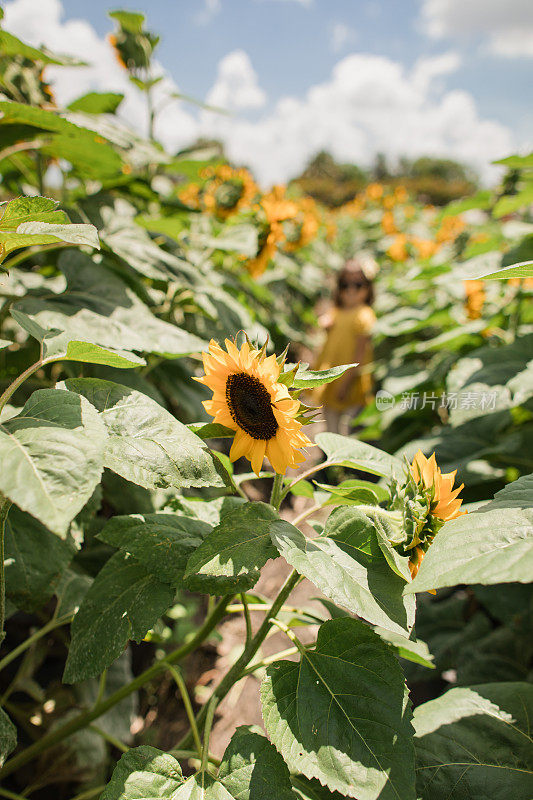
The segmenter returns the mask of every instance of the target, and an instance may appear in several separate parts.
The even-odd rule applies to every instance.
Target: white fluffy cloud
[[[339,54],[340,52],[354,43],[357,37],[356,31],[350,26],[342,22],[336,22],[332,24],[330,31],[330,43],[332,51]]]
[[[480,118],[471,94],[461,91],[434,92],[434,79],[460,65],[457,56],[449,54],[436,58],[420,60],[410,73],[400,64],[387,58],[366,54],[355,54],[338,61],[329,80],[311,87],[303,98],[286,97],[279,101],[272,112],[253,122],[236,119],[223,119],[204,113],[201,124],[204,132],[223,138],[231,158],[250,164],[263,182],[281,181],[301,170],[307,160],[320,149],[328,149],[339,159],[369,165],[377,152],[384,152],[392,161],[404,156],[413,158],[422,154],[455,158],[471,164],[489,178],[488,162],[513,150],[511,131],[501,124]]]
[[[207,96],[206,103],[221,107],[231,111],[242,109],[258,108],[264,105],[266,101],[266,96],[263,90],[259,87],[257,75],[253,68],[249,57],[244,50],[236,50],[223,57],[218,65],[216,81]]]
[[[206,25],[210,23],[214,17],[218,15],[222,7],[221,0],[204,0],[203,8],[195,15],[194,20],[197,25]]]
[[[204,111],[199,112],[178,102],[172,103],[158,116],[156,135],[171,151],[184,146],[200,135],[221,138],[225,143],[229,156],[237,162],[249,164],[263,184],[286,180],[300,171],[308,159],[320,149],[328,149],[339,159],[369,165],[377,152],[384,152],[392,161],[404,155],[413,158],[423,154],[456,158],[472,165],[489,178],[488,162],[511,152],[517,147],[509,129],[503,125],[480,117],[473,97],[465,91],[445,91],[442,78],[459,67],[459,57],[451,52],[418,61],[411,70],[388,58],[362,53],[349,55],[338,62],[327,79],[312,86],[302,97],[284,97],[257,118],[257,110],[265,105],[266,99],[247,53],[238,49],[221,58],[207,102],[234,110],[234,116],[224,116]],[[121,109],[123,117],[141,131],[146,131],[146,111],[143,98],[127,79],[127,75],[116,61],[109,45],[85,20],[63,21],[61,0],[12,0],[5,5],[5,27],[30,43],[76,54],[92,64],[84,68],[51,68],[47,75],[54,79],[54,89],[61,104],[91,90],[122,91],[127,97]],[[176,90],[176,83],[166,74],[159,91]],[[255,119],[245,117],[249,109],[256,109]]]
[[[533,8],[530,0],[455,0],[423,0],[421,12],[423,27],[430,36],[437,38],[467,36],[480,36],[485,39],[491,52],[497,55],[507,57],[528,56],[533,57]]]

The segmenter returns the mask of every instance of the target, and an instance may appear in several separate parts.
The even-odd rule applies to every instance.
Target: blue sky
[[[167,146],[181,145],[186,135],[220,132],[233,156],[253,165],[270,157],[276,164],[260,178],[278,180],[323,144],[342,158],[369,162],[374,141],[393,158],[420,151],[479,161],[478,168],[509,149],[525,148],[532,140],[531,68],[533,53],[533,4],[522,0],[368,0],[125,0],[117,6],[101,0],[7,0],[6,27],[36,43],[39,36],[67,50],[69,41],[84,45],[80,21],[84,21],[88,52],[99,52],[96,46],[114,26],[106,11],[118,7],[145,12],[149,28],[162,36],[156,55],[163,71],[181,90],[203,99],[225,101],[237,116],[229,123],[186,107],[170,110],[160,124],[160,136]],[[130,123],[140,122],[142,114],[130,97],[125,105]],[[91,88],[104,88],[105,76],[102,63],[95,66]],[[173,123],[184,136],[172,136]]]
[[[447,87],[465,89],[473,94],[483,115],[513,126],[525,138],[533,133],[532,87],[533,72],[531,59],[522,56],[500,58],[485,50],[482,35],[450,37],[435,40],[424,34],[419,0],[314,0],[308,4],[292,0],[220,0],[220,10],[210,14],[200,0],[154,0],[139,2],[125,0],[115,7],[105,0],[67,0],[64,4],[66,18],[81,17],[87,19],[102,36],[112,28],[106,12],[111,8],[126,8],[145,13],[150,29],[162,35],[157,56],[185,91],[204,97],[212,84],[218,61],[230,51],[241,48],[247,51],[271,103],[284,94],[300,94],[329,74],[340,57],[354,51],[386,55],[410,67],[419,57],[439,54],[450,46],[462,54],[463,61],[461,71],[447,78]],[[334,45],[335,26],[346,26],[346,43]],[[532,2],[530,35],[533,36],[533,6]]]

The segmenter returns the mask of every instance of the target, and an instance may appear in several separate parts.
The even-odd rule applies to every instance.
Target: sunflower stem
[[[11,504],[11,502],[0,494],[0,644],[3,640],[5,635],[4,629],[5,615],[5,586],[4,557],[4,545],[5,525]]]
[[[202,748],[202,744],[196,724],[196,721],[189,694],[184,680],[179,669],[169,665],[168,669],[174,680],[179,690],[185,709],[189,722],[191,730],[198,756],[201,760],[203,751]]]
[[[200,711],[196,719],[197,726],[200,731],[205,722],[210,702],[216,698],[217,702],[221,702],[236,682],[244,676],[244,672],[250,661],[255,655],[272,628],[273,621],[282,608],[290,594],[302,578],[297,571],[293,570],[288,577],[254,637],[244,649],[241,655],[215,689],[209,701]],[[177,748],[187,748],[193,739],[190,730],[178,744]]]
[[[271,493],[270,504],[275,507],[278,512],[282,500],[283,478],[281,474],[276,473],[273,483]]]
[[[241,593],[240,595],[242,603],[242,608],[244,616],[246,627],[246,645],[248,645],[251,640],[253,636],[252,626],[251,621],[250,611],[247,598],[246,593]]]
[[[197,648],[209,635],[226,613],[226,607],[233,598],[233,594],[222,597],[218,604],[196,633],[189,641],[170,653],[163,659],[157,661],[132,681],[124,685],[93,708],[82,713],[61,726],[52,730],[21,752],[9,759],[0,770],[0,774],[2,778],[12,773],[50,747],[54,746],[77,731],[86,727],[125,698],[167,670],[169,665],[180,661]]]
[[[216,696],[212,696],[207,705],[206,720],[205,722],[203,746],[200,771],[203,772],[207,771],[209,760],[209,745],[211,730],[213,725],[216,708],[218,704],[218,699]]]

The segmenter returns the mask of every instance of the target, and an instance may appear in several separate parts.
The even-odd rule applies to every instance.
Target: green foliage
[[[280,800],[295,800],[295,795],[291,788],[289,771],[281,756],[260,730],[249,726],[240,726],[235,732],[223,756],[218,775],[219,780],[235,800],[269,800],[273,795]]]
[[[19,608],[28,611],[38,610],[53,596],[76,550],[72,541],[65,541],[61,539],[28,514],[13,506],[6,521],[5,538],[6,578],[6,596]]]
[[[149,800],[156,791],[158,797],[185,800],[267,800],[274,796],[280,800],[296,800],[296,795],[292,790],[288,770],[280,755],[261,732],[242,725],[235,733],[224,754],[216,780],[203,770],[187,779],[183,777],[179,763],[176,759],[154,748],[146,746],[136,748],[123,755],[116,767],[111,780],[102,796],[102,800]]]
[[[154,796],[156,790],[161,798],[175,796],[174,792],[184,781],[179,763],[175,758],[149,746],[143,746],[131,750],[122,756],[115,769],[110,782],[102,794],[102,800],[146,800]]]
[[[411,592],[416,592],[464,583],[485,585],[515,582],[530,583],[533,570],[533,476],[523,477],[497,493],[493,501],[474,512],[449,522],[436,538],[415,579],[405,590]]]
[[[216,458],[195,435],[157,403],[141,393],[122,385],[98,379],[69,379],[64,383],[67,389],[76,391],[80,397],[85,398],[96,408],[108,434],[104,455],[104,465],[124,478],[148,489],[189,487],[224,486],[223,470]]]
[[[370,473],[389,478],[392,474],[401,475],[404,471],[404,465],[400,460],[366,443],[331,433],[322,433],[316,436],[316,442],[326,455],[328,463],[337,464],[348,467],[358,468]]]
[[[92,677],[96,677],[122,653],[129,639],[140,641],[172,602],[173,594],[171,587],[154,577],[137,561],[122,552],[113,555],[101,570],[85,596],[72,625],[72,640],[63,678],[66,683],[74,683]]]
[[[418,767],[417,789],[423,800],[455,800],[470,796],[514,797],[518,800],[526,800],[530,797],[533,777],[530,770],[531,760],[530,716],[533,709],[533,689],[529,683],[512,682],[451,689],[441,697],[419,706],[414,713],[415,739]]]
[[[217,142],[200,142],[177,155],[168,154],[152,137],[158,104],[167,100],[152,58],[158,42],[141,13],[113,11],[115,52],[148,105],[148,139],[126,128],[116,115],[122,94],[89,92],[62,110],[53,104],[45,67],[80,63],[30,46],[0,30],[0,260],[0,539],[3,543],[0,593],[0,753],[0,778],[10,794],[66,791],[79,797],[106,783],[101,800],[201,799],[210,800],[372,800],[441,800],[530,798],[527,757],[532,667],[533,401],[531,279],[531,156],[511,156],[500,163],[509,170],[496,190],[477,191],[470,169],[438,158],[403,162],[395,173],[378,155],[371,187],[360,170],[321,153],[295,183],[333,207],[355,198],[332,216],[293,188],[277,202],[258,191],[251,177],[228,165]],[[196,381],[208,340],[245,335],[284,366],[279,383],[310,404],[317,388],[345,375],[354,363],[316,371],[297,359],[318,346],[315,314],[344,259],[364,252],[377,260],[373,375],[377,398],[360,413],[352,436],[321,432],[314,438],[326,461],[303,464],[304,473],[274,477],[266,463],[258,477],[227,456],[235,431],[212,421],[201,405],[210,393]],[[209,752],[210,735],[219,703],[251,672],[262,678],[262,705],[267,737],[251,726],[237,728],[220,762]],[[217,627],[227,613],[246,617],[246,639],[225,654],[229,667],[193,720],[195,668],[210,673]],[[460,483],[467,514],[448,521],[432,485],[421,487],[407,468],[419,448]],[[167,732],[149,724],[134,736],[140,718],[159,721],[171,674],[181,693],[171,723],[185,735],[169,754],[150,746]],[[275,598],[253,589],[269,559],[294,569]],[[306,577],[320,596],[312,608],[290,593]],[[290,661],[270,648],[276,626],[291,640]],[[449,198],[455,201],[440,211],[421,204]],[[280,235],[264,259],[268,232]],[[295,496],[304,508],[298,519],[289,504]],[[315,528],[310,537],[296,526],[305,519]],[[298,420],[309,421],[311,411],[302,404]],[[47,183],[52,165],[61,185]],[[412,728],[409,691],[416,707]],[[133,744],[114,766],[115,754]]]
[[[53,532],[64,537],[72,520],[83,507],[100,481],[107,437],[105,427],[94,407],[80,395],[72,392],[42,389],[33,393],[19,414],[0,425],[0,455],[3,467],[0,477],[0,492],[23,510],[28,512]]]
[[[124,94],[109,92],[102,93],[100,92],[90,92],[72,101],[68,106],[68,110],[91,114],[115,113],[118,107],[124,98]]]
[[[223,516],[217,526],[208,534],[203,542],[189,558],[185,574],[186,583],[190,589],[211,594],[222,594],[246,591],[254,586],[260,576],[260,570],[269,559],[277,557],[277,552],[270,539],[276,533],[295,529],[289,524],[280,520],[276,510],[265,503],[244,503]]]
[[[16,747],[17,741],[17,734],[16,729],[6,713],[0,708],[0,766],[2,766],[6,758],[12,750]]]
[[[313,778],[345,796],[362,799],[400,797],[414,800],[414,758],[410,709],[401,669],[386,646],[366,625],[353,619],[345,618],[325,622],[320,629],[315,650],[302,653],[299,663],[277,662],[269,667],[261,689],[263,713],[268,735],[280,751],[291,769]]]
[[[58,203],[50,198],[40,197],[21,197],[0,204],[0,264],[8,254],[15,250],[33,245],[64,243],[79,245],[85,244],[99,249],[98,235],[94,226],[86,224],[68,224],[68,219],[64,212],[55,210]]]
[[[408,636],[414,623],[415,605],[410,596],[402,597],[405,580],[392,571],[380,548],[372,525],[370,534],[362,525],[349,537],[333,523],[327,529],[333,536],[308,539],[296,528],[272,531],[272,539],[280,554],[301,574],[305,575],[324,595],[353,613],[374,624],[396,633]]]
[[[98,535],[99,539],[129,554],[142,563],[146,570],[156,577],[174,586],[182,585],[186,566],[190,555],[196,551],[212,530],[211,526],[200,520],[190,517],[160,513],[132,516],[117,516],[112,518]]]

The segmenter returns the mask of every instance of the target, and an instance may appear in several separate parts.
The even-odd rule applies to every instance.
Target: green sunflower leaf
[[[270,739],[283,756],[290,770],[318,780],[332,791],[363,800],[415,800],[414,752],[408,695],[402,671],[393,653],[365,624],[350,618],[339,618],[324,623],[320,628],[315,649],[302,654],[299,662],[277,662],[269,666],[261,687],[261,698],[264,722]]]
[[[248,726],[238,727],[224,753],[218,775],[219,780],[234,800],[293,800],[297,798],[291,786],[289,770],[282,757],[259,728]]]
[[[315,439],[316,444],[325,452],[328,462],[358,469],[385,477],[389,477],[394,474],[399,477],[405,473],[404,463],[399,459],[371,445],[353,438],[332,433],[319,433]]]
[[[182,785],[184,780],[179,762],[172,756],[153,747],[145,745],[131,749],[121,757],[114,769],[111,779],[101,796],[100,800],[152,800],[156,797],[161,798],[174,798],[176,789]]]
[[[498,492],[493,500],[475,512],[464,515],[445,524],[432,543],[413,582],[406,586],[405,592],[418,592],[465,583],[470,584],[531,583],[533,572],[533,476],[527,475],[508,485]]]
[[[282,535],[296,530],[292,525],[281,520],[273,507],[261,502],[242,504],[223,516],[220,521],[189,559],[185,574],[185,582],[191,590],[217,594],[242,592],[252,588],[260,577],[260,570],[268,560],[278,556],[278,552],[272,543],[271,536],[275,533]]]
[[[101,540],[130,554],[141,563],[148,572],[173,586],[181,585],[188,558],[200,546],[208,534],[213,530],[211,526],[201,520],[190,517],[162,513],[113,517],[96,537]]]
[[[108,439],[104,455],[104,462],[107,467],[126,479],[147,489],[216,486],[225,486],[224,469],[198,437],[156,402],[145,395],[120,384],[93,378],[83,379],[69,379],[64,383],[67,388],[87,398],[99,412],[108,432]]]
[[[402,595],[405,579],[392,571],[380,548],[373,525],[368,521],[367,531],[358,531],[359,542],[354,534],[344,540],[343,532],[339,529],[337,538],[322,536],[309,540],[294,526],[272,530],[272,540],[280,553],[298,572],[306,577],[327,597],[344,608],[370,622],[402,636],[409,636],[415,617],[415,604]],[[342,511],[351,509],[347,507],[340,507]],[[329,530],[334,533],[334,527]]]
[[[16,747],[17,741],[17,730],[4,710],[0,708],[0,768],[4,763],[6,758],[12,750]]]
[[[479,798],[531,800],[533,788],[531,721],[533,714],[533,686],[524,682],[505,682],[453,688],[438,698],[418,706],[414,714],[418,796],[423,800],[462,800],[466,798]]]
[[[100,417],[91,403],[77,393],[56,389],[42,389],[34,392],[19,413],[0,425],[0,492],[55,533],[64,537],[71,522],[89,499],[101,478],[107,433]]]
[[[310,370],[303,366],[299,367],[294,376],[291,388],[296,389],[309,389],[333,382],[351,369],[358,366],[358,363],[351,363],[333,367],[326,370]]]
[[[171,604],[174,597],[174,589],[151,575],[139,562],[122,552],[114,554],[100,571],[84,598],[71,626],[71,641],[63,679],[67,683],[77,683],[87,678],[96,677],[119,657],[130,639],[140,642],[147,632]]]

